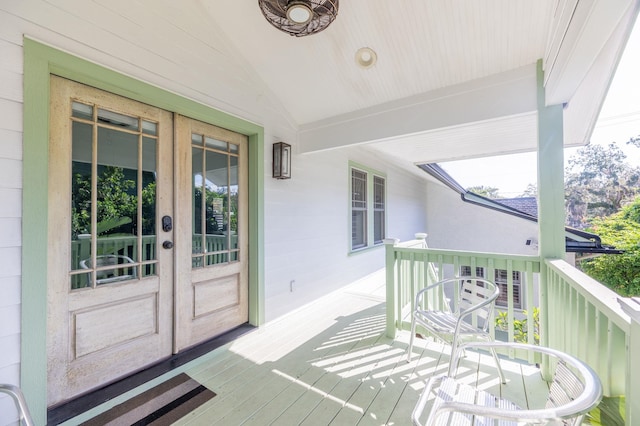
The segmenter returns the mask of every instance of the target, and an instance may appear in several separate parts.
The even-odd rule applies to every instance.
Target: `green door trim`
[[[48,215],[47,177],[48,171],[49,110],[49,83],[51,73],[125,97],[246,135],[249,140],[249,249],[249,323],[260,326],[264,321],[264,132],[263,127],[129,77],[25,37],[24,44],[23,170],[22,232],[21,385],[36,424],[46,424],[47,350],[46,340],[47,302],[47,276],[46,263],[48,248],[46,243]]]

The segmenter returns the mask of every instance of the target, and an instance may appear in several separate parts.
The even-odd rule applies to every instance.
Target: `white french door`
[[[51,87],[47,243],[49,247],[47,292],[48,298],[48,404],[52,406],[140,370],[183,349],[220,334],[247,321],[247,220],[246,137],[191,120],[160,109],[61,78],[51,76]]]

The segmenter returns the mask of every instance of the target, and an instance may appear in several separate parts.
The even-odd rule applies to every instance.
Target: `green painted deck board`
[[[187,366],[186,372],[216,393],[215,397],[175,424],[188,426],[221,425],[388,425],[409,424],[411,412],[428,377],[447,373],[450,347],[431,339],[417,339],[411,363],[405,362],[409,337],[408,332],[400,332],[394,341],[385,335],[385,308],[379,297],[379,283],[372,283],[371,293],[367,294],[366,285],[360,282],[356,291],[351,287],[323,298],[277,321],[273,322],[226,345]],[[509,397],[523,406],[534,400],[539,404],[546,398],[547,387],[536,368],[507,359],[500,361],[509,383],[502,387],[498,382],[493,360],[488,354],[469,351],[461,363],[459,376],[497,394]]]

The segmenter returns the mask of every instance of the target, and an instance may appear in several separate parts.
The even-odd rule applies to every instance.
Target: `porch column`
[[[541,345],[550,346],[549,312],[552,306],[547,299],[547,267],[543,259],[563,259],[565,255],[565,231],[564,184],[563,133],[563,109],[561,105],[546,106],[542,60],[539,60],[537,73],[538,129],[537,173],[538,177],[538,212],[539,234],[539,254],[541,258],[540,289],[540,331]],[[548,366],[543,362],[543,375],[548,376]]]
[[[627,337],[628,341],[627,360],[627,372],[625,398],[625,425],[631,425],[640,424],[640,366],[637,361],[637,354],[640,353],[640,297],[632,298],[619,298],[618,300],[625,313],[629,315],[631,319],[630,326],[630,331]]]

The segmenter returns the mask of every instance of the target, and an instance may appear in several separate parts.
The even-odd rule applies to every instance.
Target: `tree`
[[[525,190],[519,197],[537,197],[537,185],[532,183],[528,184],[528,185]]]
[[[620,210],[623,204],[631,199],[640,192],[640,168],[632,166],[625,162],[626,155],[614,142],[605,147],[600,145],[588,145],[578,151],[576,155],[570,159],[565,175],[565,196],[567,216],[567,221],[570,226],[583,229],[587,226],[591,218],[608,216]]]
[[[118,234],[137,235],[138,230],[137,217],[137,189],[135,180],[125,177],[125,168],[112,166],[100,166],[96,186],[96,195],[97,235],[102,236]],[[75,240],[78,234],[89,234],[91,230],[91,170],[75,163],[72,180],[72,236]],[[142,199],[143,221],[141,225],[143,235],[155,235],[155,218],[156,182],[150,180],[143,185],[142,192]]]
[[[498,192],[499,190],[498,188],[481,185],[477,186],[470,187],[466,189],[468,191],[484,197],[494,199],[501,198]]]
[[[637,197],[633,202],[625,206],[618,212],[604,218],[596,218],[592,219],[589,231],[596,233],[601,237],[603,243],[624,250],[624,254],[612,255],[605,255],[590,259],[582,262],[582,269],[590,276],[604,284],[623,296],[640,296],[640,197]]]

